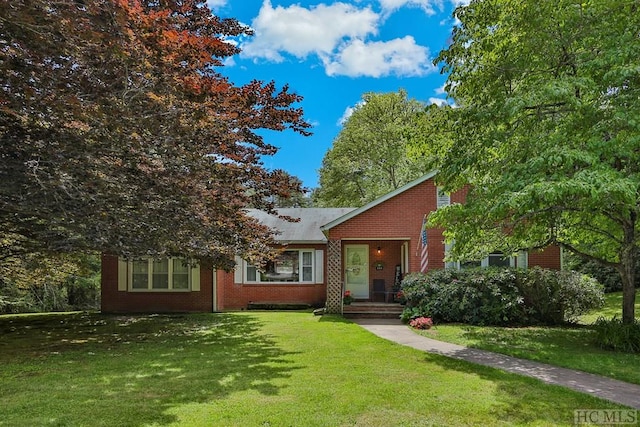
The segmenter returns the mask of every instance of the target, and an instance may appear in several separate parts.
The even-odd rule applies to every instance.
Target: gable
[[[321,227],[322,231],[326,233],[329,230],[357,216],[374,208],[379,205],[383,204],[390,200],[402,195],[406,197],[405,193],[413,188],[422,184],[431,179],[436,175],[438,171],[434,170],[419,178],[406,184],[403,186],[359,208],[355,209],[344,215],[330,222],[325,224]]]
[[[433,171],[420,178],[386,195],[323,226],[322,229],[329,239],[378,239],[382,238],[395,239],[410,239],[419,234],[424,216],[437,209],[438,191],[433,178],[438,171]]]

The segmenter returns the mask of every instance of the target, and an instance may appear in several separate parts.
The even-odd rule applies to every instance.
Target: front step
[[[353,304],[343,306],[343,316],[346,318],[399,318],[403,310],[404,306],[399,304],[391,303],[356,302],[352,303]]]

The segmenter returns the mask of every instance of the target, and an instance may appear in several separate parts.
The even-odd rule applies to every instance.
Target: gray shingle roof
[[[321,229],[321,227],[354,210],[356,208],[277,208],[278,214],[301,219],[297,222],[291,222],[284,220],[260,210],[252,209],[247,210],[249,215],[265,225],[280,232],[276,237],[277,241],[283,243],[326,243],[326,238]]]

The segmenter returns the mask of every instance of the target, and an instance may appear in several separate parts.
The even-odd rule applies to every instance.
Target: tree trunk
[[[636,294],[635,283],[635,271],[637,252],[635,245],[635,221],[631,221],[631,226],[624,229],[624,244],[620,256],[620,264],[619,269],[623,286],[622,318],[623,324],[632,324],[635,320],[635,298]]]

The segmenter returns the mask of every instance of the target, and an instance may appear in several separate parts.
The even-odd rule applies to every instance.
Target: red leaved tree
[[[218,72],[223,59],[238,53],[238,48],[224,39],[252,33],[234,19],[221,19],[211,14],[204,1],[78,0],[1,0],[0,5],[0,225],[0,257],[26,252],[96,250],[125,255],[184,255],[208,258],[219,266],[229,266],[236,251],[256,260],[268,252],[270,234],[244,214],[242,209],[248,206],[269,209],[268,201],[300,190],[298,182],[282,171],[266,171],[260,159],[277,151],[256,132],[261,129],[290,130],[306,135],[309,125],[302,117],[302,110],[294,106],[302,98],[274,84],[255,81],[243,86],[234,85]]]

